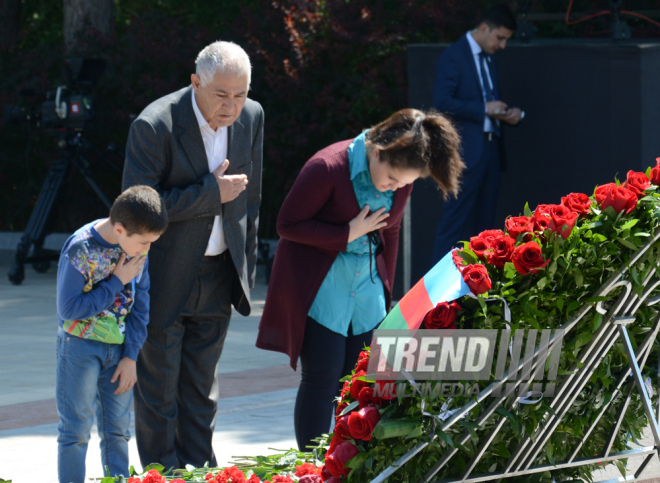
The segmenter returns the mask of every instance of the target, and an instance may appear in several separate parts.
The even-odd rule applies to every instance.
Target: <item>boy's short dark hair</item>
[[[498,28],[503,27],[514,32],[517,28],[517,22],[515,16],[509,7],[503,4],[499,4],[489,8],[483,13],[478,24],[485,23],[492,28]]]
[[[120,222],[127,231],[129,236],[134,234],[157,233],[159,234],[165,231],[168,225],[168,217],[167,210],[163,201],[159,194],[151,187],[143,185],[136,185],[127,189],[117,197],[112,206],[110,212],[110,221],[113,225]]]

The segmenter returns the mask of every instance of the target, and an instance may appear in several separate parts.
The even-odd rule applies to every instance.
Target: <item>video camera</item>
[[[25,121],[32,122],[46,131],[80,131],[84,130],[86,123],[93,119],[94,113],[91,92],[104,72],[106,65],[106,61],[102,59],[90,59],[72,58],[65,61],[63,72],[66,84],[46,93],[46,101],[39,106],[6,105],[5,110],[5,122],[20,122]],[[33,94],[33,92],[22,91],[23,95]]]

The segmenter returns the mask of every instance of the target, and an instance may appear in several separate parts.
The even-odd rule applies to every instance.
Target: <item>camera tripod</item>
[[[48,219],[65,176],[71,166],[75,168],[80,172],[102,202],[110,209],[111,203],[91,176],[90,164],[83,155],[85,151],[92,149],[96,150],[90,143],[82,137],[82,132],[58,131],[58,142],[59,156],[52,164],[41,189],[35,206],[31,214],[25,231],[17,247],[14,263],[8,273],[9,281],[15,285],[20,285],[25,277],[24,265],[31,263],[36,271],[42,273],[49,269],[52,261],[58,260],[60,255],[58,250],[43,249],[44,239],[47,234],[45,230]],[[120,172],[119,168],[109,160],[105,159],[113,167]],[[31,247],[35,248],[29,257]]]

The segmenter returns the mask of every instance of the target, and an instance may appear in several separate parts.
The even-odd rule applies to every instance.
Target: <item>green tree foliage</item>
[[[413,43],[452,42],[474,25],[483,9],[496,2],[492,0],[240,0],[203,1],[199,0],[115,0],[116,39],[101,49],[109,65],[94,94],[98,116],[85,135],[102,150],[111,142],[124,145],[131,118],[156,98],[188,85],[197,52],[216,39],[231,40],[243,46],[251,56],[254,72],[251,96],[264,106],[266,117],[264,189],[261,235],[275,237],[275,221],[279,207],[300,168],[312,154],[332,142],[349,138],[407,105],[406,45]],[[0,53],[0,106],[22,102],[38,104],[44,100],[38,95],[22,99],[18,92],[28,88],[42,94],[62,84],[61,68],[63,60],[62,3],[43,0],[22,0],[19,41],[15,47]],[[23,230],[51,160],[56,152],[54,140],[33,128],[13,123],[1,123],[0,136],[0,230]],[[54,229],[71,230],[92,216],[102,216],[105,211],[80,176],[73,174],[62,191]],[[569,28],[560,21],[537,23],[542,36],[592,35],[606,28],[605,17]],[[98,155],[90,154],[93,171],[109,197],[117,196],[120,186],[120,175],[108,168]],[[532,1],[531,12],[564,12],[567,4],[562,0]],[[635,19],[629,21],[636,36],[656,35],[660,29]],[[604,2],[576,0],[574,11],[591,12],[607,7]],[[660,0],[629,0],[625,6],[631,10],[657,8]],[[84,208],[78,201],[91,200]],[[90,28],[88,40],[96,40]]]

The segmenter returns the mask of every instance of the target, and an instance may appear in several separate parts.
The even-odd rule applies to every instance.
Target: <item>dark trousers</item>
[[[159,463],[167,468],[184,468],[187,463],[201,468],[207,460],[212,467],[217,465],[212,446],[212,442],[219,391],[216,378],[217,367],[229,325],[231,313],[230,295],[236,272],[229,256],[220,255],[212,258],[206,257],[202,265],[190,296],[183,311],[172,326],[165,328],[148,327],[148,337],[138,357],[137,366],[138,381],[135,392],[136,439],[141,462],[143,466],[153,463]]]
[[[469,241],[470,236],[475,236],[482,231],[495,228],[495,212],[499,190],[501,173],[500,166],[500,151],[499,140],[495,138],[490,141],[485,141],[481,157],[477,164],[464,172],[460,192],[457,198],[452,198],[444,203],[442,216],[438,224],[434,247],[434,264],[444,257],[460,241]]]
[[[306,324],[303,345],[300,355],[302,380],[297,395],[294,414],[294,424],[297,443],[300,451],[307,451],[306,446],[315,444],[311,440],[329,432],[334,411],[334,400],[340,393],[342,385],[339,380],[354,369],[360,352],[372,342],[372,331],[357,335],[352,335],[351,328],[347,337],[332,331],[308,316]]]

